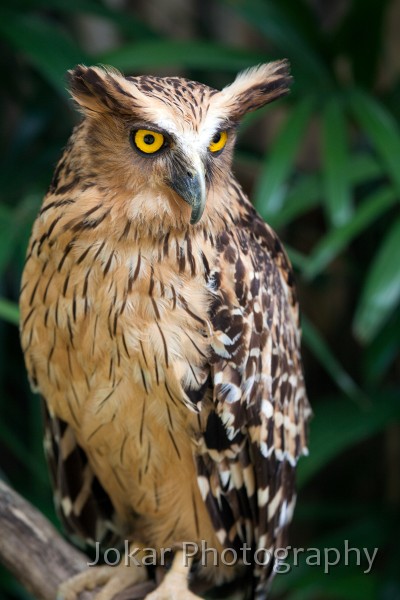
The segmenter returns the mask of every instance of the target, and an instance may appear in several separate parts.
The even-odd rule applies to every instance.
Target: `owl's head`
[[[230,168],[237,127],[242,117],[287,93],[291,81],[287,61],[277,61],[252,68],[239,74],[232,84],[219,91],[199,83],[176,77],[159,77],[151,76],[125,77],[114,69],[79,66],[69,73],[70,91],[85,117],[85,160],[90,163],[89,170],[101,179],[103,189],[113,190],[115,196],[122,194],[133,199],[129,208],[129,219],[160,218],[196,225],[206,209],[210,215],[213,209],[210,192],[222,194]]]

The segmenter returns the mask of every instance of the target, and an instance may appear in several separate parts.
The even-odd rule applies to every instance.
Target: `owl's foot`
[[[95,600],[111,600],[118,593],[135,584],[141,583],[147,580],[147,569],[143,566],[127,566],[122,563],[117,566],[100,566],[92,567],[80,573],[64,582],[59,586],[57,594],[57,600],[78,600],[80,593],[100,587],[102,588],[95,597]]]
[[[146,596],[144,600],[201,600],[201,598],[188,590],[188,577],[190,570],[190,564],[185,565],[182,551],[178,551],[175,555],[170,571],[165,576],[161,583],[156,590]]]

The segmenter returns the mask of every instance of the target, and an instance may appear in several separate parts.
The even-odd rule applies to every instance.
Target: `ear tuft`
[[[234,82],[223,89],[220,93],[222,102],[228,110],[229,116],[232,120],[239,120],[244,114],[255,110],[287,94],[289,90],[292,80],[289,63],[286,59],[265,64],[262,64],[239,73]]]
[[[85,113],[93,114],[118,111],[123,113],[123,108],[120,97],[127,95],[122,88],[124,78],[117,70],[105,67],[87,67],[83,65],[78,65],[75,69],[68,71],[67,78],[71,95]]]

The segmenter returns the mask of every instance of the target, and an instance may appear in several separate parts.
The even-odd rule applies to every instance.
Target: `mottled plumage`
[[[259,217],[230,171],[236,129],[242,116],[285,94],[290,81],[284,61],[247,70],[221,92],[181,78],[125,77],[113,70],[79,67],[70,73],[71,93],[85,116],[74,132],[57,167],[49,190],[34,226],[22,282],[21,301],[21,339],[32,387],[44,398],[46,426],[45,443],[60,514],[68,530],[82,538],[107,544],[124,537],[142,546],[179,548],[183,542],[206,543],[221,552],[224,547],[239,548],[243,543],[270,550],[286,544],[285,533],[295,505],[294,476],[297,458],[306,451],[306,429],[310,412],[305,393],[301,364],[298,310],[291,267],[276,235]],[[193,568],[215,586],[244,574],[258,598],[265,598],[273,562],[266,566]],[[171,597],[164,591],[153,598]]]

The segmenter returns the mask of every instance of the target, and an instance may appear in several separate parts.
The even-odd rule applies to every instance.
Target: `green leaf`
[[[19,313],[18,306],[14,303],[7,300],[3,298],[0,298],[0,319],[3,319],[14,325],[18,326],[19,322]]]
[[[355,334],[359,340],[365,343],[370,341],[374,337],[396,308],[400,300],[400,218],[392,226],[382,243],[371,265],[360,299],[355,315],[353,325]]]
[[[284,123],[272,145],[272,150],[267,154],[256,188],[254,205],[267,222],[271,216],[279,212],[283,205],[287,187],[286,179],[293,167],[293,163],[304,132],[309,120],[314,103],[310,98],[306,98],[293,109]]]
[[[43,470],[38,463],[35,456],[29,451],[18,436],[14,434],[11,428],[4,423],[0,421],[0,440],[8,449],[30,472],[34,474],[36,481],[42,485],[48,485],[48,478]],[[40,435],[41,440],[42,435]]]
[[[37,11],[39,9],[55,10],[66,13],[76,13],[79,15],[94,15],[107,21],[116,24],[119,29],[136,38],[150,37],[155,35],[147,24],[136,18],[132,12],[114,10],[112,7],[94,0],[80,0],[77,2],[71,2],[71,0],[11,0],[13,9],[17,7],[27,10],[32,9]]]
[[[291,569],[295,576],[290,579],[286,576],[274,578],[275,597],[283,597],[287,600],[339,600],[376,600],[379,580],[378,575],[364,574],[361,568],[352,568],[339,564],[328,573],[324,573],[324,547],[321,547],[321,567],[310,567],[306,564],[301,570],[300,566]],[[336,545],[329,545],[325,548],[336,548]],[[305,561],[307,554],[299,559]],[[313,541],[313,547],[317,547]]]
[[[303,486],[333,459],[346,449],[384,429],[387,424],[400,418],[399,389],[389,392],[380,392],[378,397],[368,406],[361,409],[354,404],[347,402],[343,399],[333,399],[319,403],[314,408],[314,416],[310,430],[309,456],[304,460],[300,460],[297,476],[298,485]]]
[[[10,11],[0,10],[0,35],[13,45],[15,49],[23,55],[29,63],[35,66],[43,76],[58,92],[66,95],[64,78],[67,70],[82,62],[87,62],[87,57],[66,33],[54,24],[35,16],[14,14]]]
[[[350,105],[355,117],[369,138],[376,151],[379,155],[388,173],[397,189],[400,194],[400,171],[399,167],[400,145],[400,132],[398,124],[390,112],[386,110],[383,106],[370,96],[359,90],[355,90],[348,94]]]
[[[348,57],[352,78],[366,87],[374,89],[380,76],[380,71],[385,50],[386,37],[388,29],[388,21],[392,19],[389,7],[390,0],[352,0],[343,15],[341,23],[339,36],[335,35],[337,51],[343,56]]]
[[[284,205],[279,212],[268,217],[269,223],[275,228],[279,228],[288,224],[298,217],[317,206],[323,194],[322,179],[319,173],[301,175],[289,191],[284,201]],[[346,166],[348,173],[347,177],[352,185],[356,185],[367,182],[382,176],[382,168],[373,157],[367,154],[359,154],[350,157]]]
[[[400,311],[396,311],[394,315],[378,334],[374,338],[366,348],[363,354],[363,373],[366,384],[370,386],[375,385],[382,380],[386,373],[400,353]]]
[[[300,271],[305,271],[307,263],[308,260],[306,256],[296,249],[290,246],[289,244],[285,243],[285,248],[291,262],[294,268]]]
[[[364,184],[372,180],[383,177],[384,173],[381,164],[369,153],[362,152],[358,154],[353,154],[349,156],[349,160],[346,164],[346,178],[348,178],[352,185]]]
[[[284,204],[279,212],[268,215],[268,223],[273,227],[277,229],[283,227],[291,222],[296,218],[315,208],[318,204],[322,194],[321,187],[322,187],[320,174],[314,174],[310,175],[302,175],[288,192],[284,200]]]
[[[306,534],[307,543],[297,551],[288,545],[288,559],[285,564],[291,564],[291,569],[282,577],[277,577],[274,582],[275,597],[284,598],[288,600],[359,600],[377,600],[377,586],[379,581],[375,561],[369,574],[365,573],[370,566],[363,549],[368,549],[371,558],[374,548],[379,548],[377,555],[378,557],[393,529],[393,519],[389,514],[385,515],[374,507],[365,512],[365,505],[358,503],[358,510],[353,514],[352,499],[343,494],[346,504],[351,506],[351,510],[337,519],[333,527],[315,527],[316,523],[312,516],[308,520],[305,531],[312,529],[312,539]],[[337,564],[329,564],[328,555],[324,551],[334,547],[340,552],[341,558]],[[309,559],[315,553],[315,548],[321,551],[319,563],[307,564]],[[326,495],[318,506],[326,505]],[[302,504],[304,495],[300,493],[300,505]],[[358,549],[360,554],[355,554],[353,548]],[[299,513],[296,506],[295,521]]]
[[[15,240],[14,229],[14,215],[12,210],[5,206],[0,204],[0,274],[2,273],[9,260],[12,253]]]
[[[316,359],[324,368],[339,388],[348,396],[358,404],[362,405],[366,402],[361,390],[350,376],[341,365],[329,348],[325,341],[311,322],[302,314],[302,328],[304,344],[308,347]]]
[[[247,130],[260,120],[264,119],[267,113],[274,109],[274,103],[268,104],[257,110],[252,112],[245,114],[240,123],[240,126],[238,132],[238,139],[240,139]]]
[[[347,166],[349,160],[346,137],[346,123],[340,102],[334,97],[328,102],[324,108],[322,116],[322,147],[324,163],[323,176],[324,174],[325,204],[330,223],[334,226],[338,226],[348,222],[353,213],[351,193]]]
[[[4,205],[0,205],[0,276],[9,265],[17,272],[16,263],[13,261],[19,253],[25,253],[27,242],[29,238],[33,220],[37,213],[43,194],[31,193],[20,198],[18,204],[12,209]]]
[[[309,258],[307,266],[303,274],[309,280],[313,278],[321,272],[353,239],[363,231],[380,216],[397,202],[397,191],[391,187],[385,186],[374,192],[361,204],[350,221],[325,235],[315,248]]]
[[[304,71],[316,82],[326,82],[329,78],[328,73],[318,53],[310,44],[310,38],[302,34],[298,26],[290,21],[287,17],[287,10],[277,2],[269,0],[225,0],[227,4],[244,17],[248,22],[265,36],[268,41],[272,41],[278,48]]]
[[[246,51],[238,48],[232,48],[210,42],[193,41],[156,40],[149,42],[143,42],[124,45],[116,49],[102,54],[96,57],[97,61],[106,64],[110,64],[123,71],[129,72],[163,66],[167,66],[172,71],[175,65],[183,66],[188,68],[217,69],[237,72],[236,71],[267,60],[266,56],[262,53]]]

